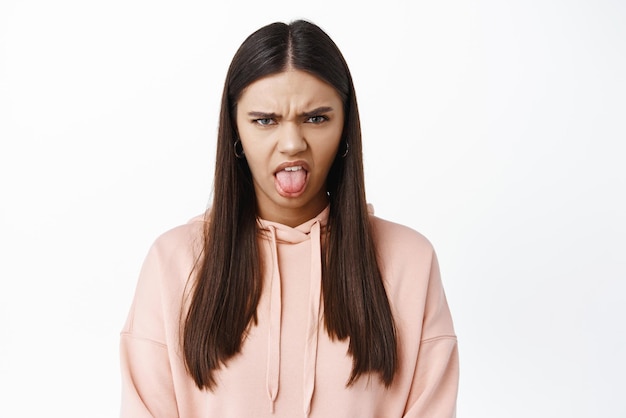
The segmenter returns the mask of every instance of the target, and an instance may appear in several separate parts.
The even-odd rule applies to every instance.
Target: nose
[[[278,152],[288,155],[295,155],[306,150],[307,148],[307,143],[302,131],[295,123],[286,123],[278,133],[279,137],[277,143]]]

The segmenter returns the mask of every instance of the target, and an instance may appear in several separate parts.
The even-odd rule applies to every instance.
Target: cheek
[[[250,162],[250,158],[256,155],[260,152],[259,147],[259,141],[255,140],[254,133],[246,126],[242,126],[238,125],[238,139],[240,140],[246,156],[246,159]]]
[[[325,161],[325,165],[330,166],[334,160],[339,149],[341,140],[341,132],[331,135],[331,138],[325,138],[320,142],[320,146],[318,150],[320,155]]]
[[[268,162],[272,152],[271,147],[269,147],[267,141],[257,140],[253,138],[242,136],[242,146],[244,150],[246,158],[248,161],[249,165],[257,165]]]
[[[270,154],[262,142],[250,140],[249,136],[247,139],[242,140],[242,144],[245,154],[245,158],[253,177],[257,180],[266,176],[270,170]],[[243,136],[241,137],[245,138],[247,137]]]

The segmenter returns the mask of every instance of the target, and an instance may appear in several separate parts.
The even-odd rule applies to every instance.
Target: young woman
[[[236,417],[378,417],[454,417],[458,378],[457,343],[431,243],[414,230],[375,217],[368,208],[365,197],[359,117],[352,80],[347,66],[335,43],[318,27],[302,20],[289,24],[275,23],[259,29],[244,41],[232,60],[225,83],[221,108],[213,202],[206,214],[160,236],[153,245],[142,268],[132,308],[121,335],[121,357],[123,384],[122,417]]]

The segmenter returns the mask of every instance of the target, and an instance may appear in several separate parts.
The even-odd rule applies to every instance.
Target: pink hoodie
[[[295,228],[268,221],[261,221],[264,231],[260,238],[265,264],[263,293],[257,310],[258,324],[251,326],[240,353],[216,373],[218,385],[214,391],[200,391],[186,372],[179,344],[180,319],[187,280],[202,241],[203,218],[199,217],[162,235],[150,249],[141,271],[132,307],[121,335],[122,397],[121,416],[131,418],[151,417],[218,418],[282,417],[427,418],[451,418],[455,416],[458,375],[457,343],[433,248],[422,235],[406,227],[371,216],[380,264],[398,333],[399,367],[391,387],[387,390],[376,375],[362,376],[351,387],[345,387],[352,368],[352,359],[347,353],[347,341],[332,341],[323,328],[321,296],[321,239],[328,214],[328,208],[315,218]]]

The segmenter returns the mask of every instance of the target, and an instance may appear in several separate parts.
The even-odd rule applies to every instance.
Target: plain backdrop
[[[0,417],[116,417],[119,410],[119,334],[131,302],[139,269],[150,243],[160,234],[202,212],[210,201],[219,102],[225,73],[235,50],[249,33],[270,22],[306,18],[320,25],[340,45],[353,74],[362,117],[368,198],[379,216],[410,226],[428,236],[437,250],[459,340],[461,367],[458,416],[472,418],[537,417],[626,417],[626,332],[626,196],[626,98],[626,3],[620,0],[432,1],[339,2],[118,0],[88,1],[1,0],[0,17]]]

